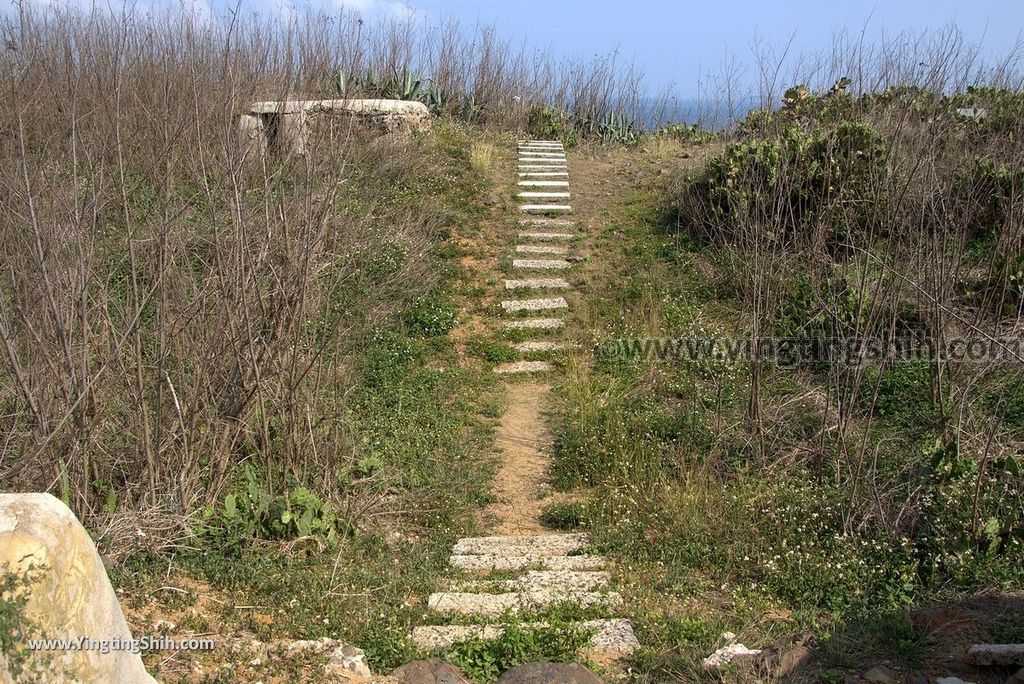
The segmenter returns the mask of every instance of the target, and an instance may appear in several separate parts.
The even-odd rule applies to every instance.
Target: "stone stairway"
[[[516,189],[520,212],[529,216],[521,219],[517,242],[512,251],[513,278],[504,281],[504,290],[519,293],[522,298],[510,299],[501,302],[502,313],[510,319],[504,323],[507,329],[532,330],[542,334],[564,328],[564,319],[549,317],[554,313],[564,312],[570,307],[564,296],[555,296],[555,292],[570,289],[569,281],[560,277],[552,277],[552,273],[570,270],[574,261],[570,244],[576,237],[575,222],[560,216],[572,213],[568,165],[562,143],[555,141],[521,141],[518,145],[518,178]],[[542,339],[514,344],[515,351],[533,359],[508,362],[495,367],[495,372],[503,374],[546,373],[554,369],[552,363],[535,357],[564,349],[565,345],[557,341]]]
[[[471,638],[494,639],[501,637],[509,621],[523,620],[532,625],[545,626],[545,613],[554,606],[568,604],[584,608],[592,615],[615,616],[623,598],[611,589],[607,558],[586,553],[588,538],[582,534],[519,534],[459,539],[453,549],[449,564],[459,578],[452,581],[447,590],[430,595],[427,606],[438,622],[470,622],[474,624],[433,624],[415,628],[411,639],[424,651],[439,651]],[[565,349],[565,342],[543,337],[564,329],[570,282],[554,273],[568,271],[576,260],[570,245],[577,235],[575,222],[563,216],[571,213],[568,167],[560,141],[521,141],[518,146],[519,157],[517,197],[521,202],[517,244],[513,247],[512,276],[504,282],[504,290],[514,297],[500,302],[504,328],[538,337],[518,342],[512,347],[527,358],[498,365],[494,370],[500,374],[540,374],[553,372],[555,366],[543,356]],[[639,646],[630,621],[620,616],[580,622],[591,635],[588,655],[600,664],[609,664],[628,656]]]
[[[611,578],[605,557],[587,554],[574,555],[586,548],[588,538],[581,534],[553,534],[545,535],[465,538],[457,541],[449,564],[464,573],[479,575],[479,579],[454,582],[451,590],[432,594],[428,600],[428,609],[441,616],[464,616],[489,620],[483,624],[428,625],[414,628],[411,640],[424,651],[438,651],[472,638],[497,639],[504,633],[507,623],[489,621],[498,619],[513,620],[520,614],[530,615],[527,624],[537,627],[547,626],[542,613],[551,606],[569,604],[583,608],[597,609],[610,614],[621,604],[621,595],[608,590]],[[579,626],[591,634],[588,655],[599,663],[608,664],[628,656],[639,646],[630,621],[620,617],[581,621]]]

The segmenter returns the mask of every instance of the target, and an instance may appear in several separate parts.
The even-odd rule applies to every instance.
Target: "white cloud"
[[[411,19],[417,14],[417,10],[411,5],[400,0],[333,0],[336,5],[358,12],[368,17],[376,15],[399,19]]]

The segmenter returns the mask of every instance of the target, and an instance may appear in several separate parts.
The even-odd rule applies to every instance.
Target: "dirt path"
[[[507,385],[509,401],[507,410],[501,417],[496,436],[496,445],[499,449],[501,464],[495,478],[493,492],[497,500],[483,511],[485,527],[494,535],[529,535],[550,532],[541,522],[541,511],[547,505],[573,497],[569,493],[552,493],[551,458],[552,436],[544,412],[551,394],[551,385],[536,378]],[[563,218],[573,221],[574,227],[558,228],[535,228],[531,230],[565,230],[579,235],[579,242],[572,250],[586,255],[594,249],[593,234],[589,227],[613,201],[608,185],[614,187],[616,175],[625,173],[617,168],[625,155],[589,152],[585,154],[573,154],[571,166],[573,214]],[[594,275],[584,262],[572,270],[575,275],[566,274],[572,283],[583,283]],[[579,316],[573,309],[586,306],[581,296],[565,292],[571,303],[567,317],[571,320]],[[529,225],[519,227],[530,231]]]
[[[513,399],[501,418],[495,441],[501,453],[502,464],[494,480],[494,493],[498,500],[486,508],[484,513],[487,519],[497,519],[493,533],[503,535],[525,535],[542,533],[545,529],[541,522],[539,497],[550,488],[550,458],[551,436],[541,410],[547,401],[551,387],[546,384],[530,382],[510,385],[509,392]]]

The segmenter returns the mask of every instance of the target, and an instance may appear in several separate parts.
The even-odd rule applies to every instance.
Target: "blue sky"
[[[791,54],[819,52],[831,43],[835,29],[857,34],[864,28],[867,41],[875,41],[883,34],[892,35],[957,25],[969,41],[983,42],[987,52],[998,57],[1007,54],[1022,37],[1024,26],[1024,0],[885,0],[878,2],[844,0],[498,0],[129,0],[131,5],[186,5],[201,14],[224,15],[226,7],[240,1],[242,8],[272,15],[288,8],[321,7],[326,11],[357,10],[369,19],[412,16],[431,25],[453,17],[465,25],[494,24],[502,36],[545,50],[556,57],[584,58],[617,50],[626,61],[633,59],[645,74],[644,82],[652,92],[669,89],[681,98],[697,95],[700,77],[719,72],[728,55],[744,67],[748,84],[754,80],[751,46],[755,38],[781,48],[792,41]],[[101,6],[119,0],[29,0],[41,4],[68,2],[86,6],[95,1]]]
[[[880,3],[844,0],[616,0],[371,0],[341,0],[369,14],[398,13],[411,9],[428,22],[451,16],[465,23],[493,23],[503,35],[549,50],[552,54],[584,57],[618,48],[623,56],[639,63],[652,90],[675,84],[674,91],[682,97],[696,94],[699,74],[719,71],[727,54],[748,65],[752,62],[751,45],[755,37],[782,47],[792,39],[794,52],[815,52],[830,44],[834,29],[845,28],[856,34],[866,25],[868,38],[957,24],[970,41],[983,41],[992,53],[1000,56],[1012,49],[1024,29],[1024,0],[890,0]]]

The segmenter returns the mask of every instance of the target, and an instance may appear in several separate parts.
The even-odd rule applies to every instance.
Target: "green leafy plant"
[[[13,681],[35,681],[51,669],[49,656],[36,656],[29,646],[30,640],[44,637],[39,626],[26,615],[30,587],[41,578],[44,568],[32,567],[23,572],[17,572],[5,563],[0,569],[0,648],[7,671],[13,677]]]
[[[495,681],[501,673],[522,663],[539,661],[570,662],[577,660],[580,652],[588,643],[592,633],[574,624],[553,619],[543,628],[520,623],[509,624],[500,638],[493,640],[474,639],[456,644],[444,654],[444,658],[464,671],[473,681],[488,684]]]
[[[207,508],[204,513],[205,521],[200,533],[226,547],[239,547],[252,539],[291,540],[301,537],[318,536],[331,545],[337,540],[339,525],[337,518],[326,503],[306,487],[294,485],[282,494],[272,495],[266,491],[266,484],[250,464],[242,464],[236,487],[225,496],[222,506],[217,508]]]

